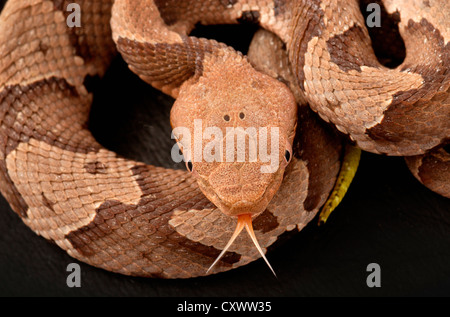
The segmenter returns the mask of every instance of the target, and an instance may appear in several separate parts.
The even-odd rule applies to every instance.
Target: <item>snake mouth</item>
[[[283,180],[284,168],[282,172],[278,172],[263,190],[257,199],[249,200],[243,195],[242,199],[237,201],[231,202],[217,192],[206,180],[201,177],[197,177],[197,182],[201,190],[209,200],[227,216],[238,216],[242,214],[249,214],[253,216],[257,216],[264,211],[281,185]]]
[[[199,183],[202,190],[210,201],[226,215],[229,216],[238,216],[242,214],[249,214],[255,216],[263,212],[269,203],[272,197],[267,197],[268,193],[272,191],[272,184],[268,186],[257,200],[250,201],[245,199],[232,203],[227,202],[224,198],[220,196],[213,190],[209,189],[205,186],[206,184]]]
[[[257,250],[268,266],[276,278],[276,274],[265,255],[257,240],[252,224],[252,218],[258,215],[265,210],[271,199],[278,189],[281,184],[283,178],[281,177],[279,182],[274,180],[265,189],[263,193],[257,201],[242,200],[233,204],[228,204],[222,200],[216,192],[207,186],[206,181],[198,177],[198,183],[201,190],[203,191],[210,201],[214,203],[225,215],[237,217],[237,224],[234,232],[225,246],[219,255],[206,272],[207,274],[218,262],[228,250],[240,233],[245,228]]]
[[[227,251],[244,228],[245,228],[251,239],[261,256],[264,260],[276,278],[277,276],[275,272],[266,257],[264,253],[257,240],[252,224],[252,215],[248,214],[241,214],[236,217],[238,218],[236,228],[233,234],[226,245],[222,251],[216,259],[208,269],[206,273],[208,273],[217,263]]]

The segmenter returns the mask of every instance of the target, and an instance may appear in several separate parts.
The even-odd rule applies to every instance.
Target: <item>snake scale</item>
[[[377,61],[357,0],[199,0],[185,1],[163,0],[70,1],[58,0],[9,0],[0,17],[0,189],[12,208],[33,231],[58,245],[76,259],[104,269],[129,275],[168,278],[186,278],[221,272],[244,265],[258,258],[286,232],[300,230],[313,218],[326,200],[338,175],[344,144],[340,135],[345,135],[362,150],[387,155],[406,156],[407,164],[417,179],[437,193],[450,198],[449,155],[446,148],[450,134],[449,20],[450,4],[444,0],[384,0],[383,5],[387,12],[398,17],[398,27],[407,51],[404,62],[396,68],[386,68]],[[237,125],[278,127],[280,132],[279,165],[274,173],[259,173],[260,162],[206,163],[187,160],[187,171],[173,170],[133,161],[106,149],[95,140],[87,126],[93,96],[86,87],[86,79],[95,76],[102,77],[118,51],[132,70],[147,83],[176,99],[171,114],[171,126],[192,126],[193,119],[202,118],[207,124],[222,127]],[[222,43],[188,35],[197,24],[231,24],[255,23],[277,35],[283,42],[278,42],[268,33],[252,46],[249,54],[256,55],[254,62]],[[248,235],[239,235],[223,256],[217,259],[239,225],[251,225],[261,252],[256,249]],[[81,7],[81,27],[67,27],[68,5],[74,1]],[[258,45],[278,46],[287,52],[264,54]],[[188,156],[188,146],[178,139],[183,155]],[[324,121],[338,129],[339,135],[327,127]],[[323,119],[317,120],[305,103]],[[243,214],[250,221],[238,223]],[[216,258],[217,264],[207,271]]]

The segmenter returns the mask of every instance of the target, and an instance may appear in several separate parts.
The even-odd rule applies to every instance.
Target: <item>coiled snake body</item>
[[[223,271],[249,263],[260,256],[248,237],[240,235],[210,272],[206,271],[224,248],[236,225],[236,215],[253,215],[251,222],[263,252],[287,231],[300,230],[313,218],[330,193],[340,167],[341,139],[312,117],[304,105],[297,108],[294,97],[284,83],[289,83],[298,103],[306,103],[326,121],[348,136],[361,149],[376,153],[405,156],[415,176],[431,189],[446,197],[450,196],[448,155],[444,147],[450,136],[449,5],[447,1],[385,0],[386,12],[399,14],[399,30],[404,39],[407,53],[404,62],[395,69],[387,69],[377,61],[357,1],[309,0],[264,0],[133,1],[129,0],[75,1],[81,6],[81,27],[67,27],[69,1],[9,0],[0,17],[0,190],[14,210],[33,231],[54,242],[74,257],[95,266],[124,274],[168,278],[185,278]],[[220,164],[189,161],[187,172],[151,166],[124,158],[102,147],[86,127],[93,95],[84,86],[87,77],[104,74],[117,49],[134,72],[151,85],[176,98],[171,117],[173,127],[192,126],[194,119],[202,118],[205,123],[223,128],[230,126],[275,126],[280,130],[279,166],[275,173],[258,173],[261,162]],[[264,64],[253,65],[243,56],[220,42],[187,36],[196,24],[234,24],[240,22],[256,23],[278,35],[285,44],[288,54],[278,57],[293,70],[283,78],[273,79]],[[177,139],[186,157],[188,146]],[[269,76],[257,71],[253,66],[267,71]]]

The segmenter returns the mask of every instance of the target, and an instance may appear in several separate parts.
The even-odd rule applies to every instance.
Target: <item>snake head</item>
[[[183,154],[187,168],[197,180],[199,187],[209,200],[228,216],[237,216],[245,214],[255,216],[264,211],[281,185],[285,168],[292,157],[292,144],[295,133],[297,105],[291,92],[284,84],[273,78],[258,72],[246,63],[231,65],[217,65],[216,70],[204,74],[194,82],[183,85],[171,111],[171,121],[174,135]]]

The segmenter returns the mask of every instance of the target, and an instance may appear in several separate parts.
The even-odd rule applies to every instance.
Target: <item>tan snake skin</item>
[[[236,225],[236,217],[227,215],[206,198],[214,184],[209,182],[201,189],[192,173],[151,166],[123,158],[101,146],[92,136],[86,125],[92,98],[84,84],[87,77],[104,74],[117,49],[135,73],[148,83],[177,99],[174,109],[198,100],[198,87],[214,87],[220,77],[226,85],[236,82],[242,68],[252,78],[265,80],[242,80],[263,94],[271,88],[257,84],[273,81],[252,69],[246,58],[221,43],[187,36],[195,24],[256,23],[278,35],[285,43],[289,56],[275,55],[255,62],[255,67],[275,77],[282,70],[263,64],[273,58],[285,65],[291,63],[293,74],[283,73],[282,82],[289,84],[299,104],[306,103],[364,150],[392,155],[413,156],[406,159],[415,176],[427,186],[444,196],[449,197],[449,156],[444,147],[450,137],[449,21],[450,5],[445,1],[384,1],[387,12],[400,14],[399,30],[404,39],[407,52],[405,61],[394,70],[381,66],[374,55],[357,1],[281,0],[115,1],[75,1],[81,5],[81,28],[67,28],[66,19],[69,14],[65,9],[73,1],[9,0],[0,17],[0,191],[25,223],[38,234],[54,242],[74,257],[92,265],[123,274],[167,278],[184,278],[205,275],[208,268],[226,244]],[[260,245],[265,251],[285,232],[302,229],[315,215],[327,198],[339,170],[342,147],[340,138],[315,118],[308,108],[299,105],[297,114],[298,122],[292,145],[292,159],[278,179],[282,186],[272,192],[260,213],[255,211],[253,225]],[[242,234],[209,274],[225,271],[248,263],[260,257],[249,238]],[[214,91],[214,97],[228,99],[233,95],[226,89]],[[263,100],[279,100],[272,95],[287,88],[273,80],[278,87]],[[242,97],[242,105],[238,99],[231,110],[242,109],[247,99]],[[180,116],[173,111],[171,121],[175,127]],[[293,126],[296,118],[291,116],[286,125]],[[270,188],[275,180],[263,184]]]

